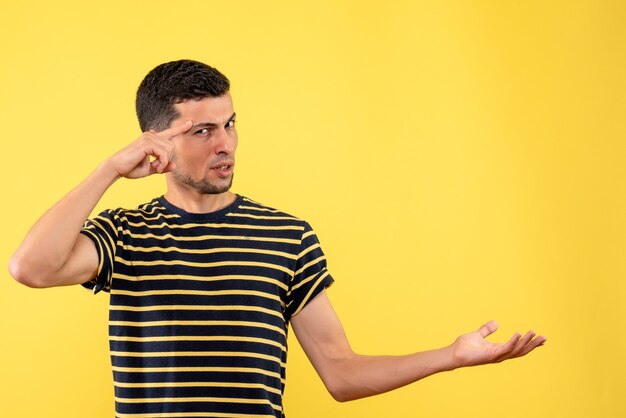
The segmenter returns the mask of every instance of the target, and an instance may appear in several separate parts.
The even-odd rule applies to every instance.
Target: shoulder
[[[306,220],[270,206],[263,204],[242,195],[242,200],[236,212],[229,214],[229,216],[236,217],[247,223],[261,224],[275,227],[281,229],[292,229],[300,232],[300,240],[307,234],[312,232],[312,228]]]
[[[305,221],[288,213],[267,205],[258,202],[242,195],[242,201],[238,208],[237,212],[248,215],[261,217],[261,219],[286,220],[289,220],[297,222],[305,222]]]
[[[107,218],[113,220],[124,222],[133,221],[158,220],[158,219],[171,217],[176,215],[169,215],[166,213],[166,209],[161,202],[159,197],[148,202],[137,206],[138,207],[132,209],[120,207],[113,209],[107,209],[99,213],[96,218]]]

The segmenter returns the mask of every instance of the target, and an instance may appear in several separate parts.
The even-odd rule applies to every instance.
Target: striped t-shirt
[[[222,210],[205,214],[187,213],[160,197],[133,210],[119,209],[105,211],[87,222],[82,232],[93,240],[99,255],[98,275],[84,286],[96,292],[103,290],[110,292],[109,332],[117,417],[284,417],[282,399],[285,383],[288,321],[314,297],[334,281],[326,269],[326,261],[315,233],[306,222],[238,195],[236,201]]]

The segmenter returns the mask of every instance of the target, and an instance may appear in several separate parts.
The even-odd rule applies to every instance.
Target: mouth
[[[227,177],[231,175],[233,171],[234,166],[234,162],[228,161],[226,162],[221,162],[211,167],[211,170],[216,172],[220,177]]]

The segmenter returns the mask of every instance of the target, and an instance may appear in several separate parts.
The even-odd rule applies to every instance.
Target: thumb
[[[498,328],[499,327],[498,323],[494,320],[488,322],[479,328],[477,331],[480,335],[484,338],[495,332]]]

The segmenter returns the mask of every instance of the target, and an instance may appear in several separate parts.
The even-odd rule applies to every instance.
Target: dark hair
[[[198,61],[188,60],[179,60],[162,64],[156,67],[147,74],[141,83],[137,91],[136,102],[136,111],[140,126],[143,132],[153,129],[159,131],[168,128],[171,122],[179,116],[174,104],[193,99],[201,99],[207,97],[218,97],[228,92],[230,85],[229,79],[216,69]]]

